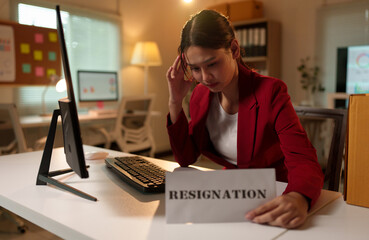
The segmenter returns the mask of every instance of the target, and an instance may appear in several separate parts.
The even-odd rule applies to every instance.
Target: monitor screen
[[[118,85],[117,72],[99,71],[91,71],[79,70],[77,76],[78,74],[78,84],[79,102],[105,101],[118,101]]]
[[[349,94],[354,94],[369,93],[369,45],[365,45],[361,46],[354,46],[342,47],[337,49],[337,62],[336,69],[337,67],[336,92],[343,92]]]
[[[351,94],[369,93],[369,45],[364,46],[352,46],[348,47],[347,60],[346,93]]]

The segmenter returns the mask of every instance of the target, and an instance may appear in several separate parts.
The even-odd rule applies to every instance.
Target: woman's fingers
[[[256,223],[266,224],[288,228],[294,228],[300,226],[305,220],[307,216],[307,203],[306,199],[302,195],[295,192],[293,192],[280,196],[253,210],[246,214],[246,218]]]
[[[182,78],[184,74],[184,72],[181,66],[180,65],[181,59],[178,55],[174,62],[172,66],[168,69],[167,74],[167,78],[168,80],[172,80],[176,78],[178,76]]]
[[[181,71],[183,72],[182,68],[180,67],[180,63],[181,59],[179,55],[178,55],[174,62],[174,64],[172,66],[172,78],[176,78],[174,77]]]

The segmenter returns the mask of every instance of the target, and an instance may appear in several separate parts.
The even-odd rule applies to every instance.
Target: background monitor
[[[355,46],[341,47],[337,49],[336,79],[336,92],[341,92],[349,94],[354,94],[369,93],[369,45],[363,45],[361,46]],[[336,100],[335,107],[342,108],[347,108],[347,100]]]
[[[336,92],[344,92],[348,94],[354,94],[369,93],[369,45],[365,45],[361,46],[351,46],[339,48],[337,50],[337,73]]]
[[[79,70],[77,73],[78,86],[79,106],[91,108],[92,107],[104,108],[105,103],[111,102],[113,103],[117,103],[119,96],[117,72],[107,71],[95,71]]]

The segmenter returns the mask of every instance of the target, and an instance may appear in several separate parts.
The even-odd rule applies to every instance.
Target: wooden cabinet
[[[240,46],[244,51],[243,59],[249,66],[261,74],[270,76],[280,78],[281,68],[281,28],[278,22],[265,19],[258,19],[254,20],[251,20],[239,22],[232,22],[236,32],[236,38],[238,39]]]

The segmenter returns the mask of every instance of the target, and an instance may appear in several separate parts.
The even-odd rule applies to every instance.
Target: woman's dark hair
[[[178,51],[181,57],[181,63],[184,70],[186,73],[186,66],[184,57],[184,52],[191,46],[197,46],[205,48],[218,49],[222,48],[229,49],[233,40],[235,39],[235,35],[234,30],[231,24],[225,16],[213,10],[203,10],[198,13],[194,15],[187,21],[182,30],[181,37],[181,42]],[[246,67],[247,67],[243,60],[241,54],[237,60],[237,61]]]

